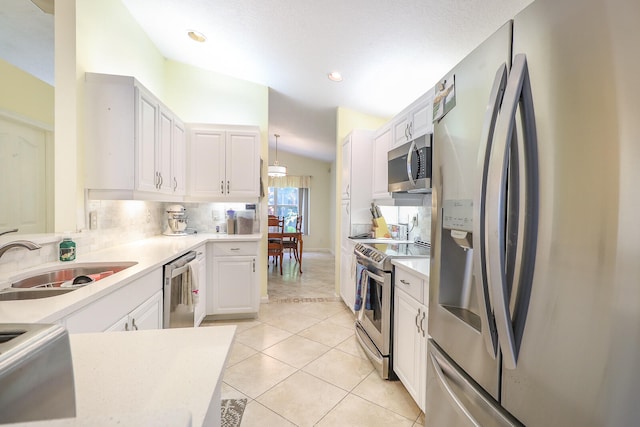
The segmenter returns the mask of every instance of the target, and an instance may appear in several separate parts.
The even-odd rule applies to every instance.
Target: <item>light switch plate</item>
[[[90,229],[92,230],[97,229],[97,212],[95,211],[91,211],[89,215],[90,223]]]

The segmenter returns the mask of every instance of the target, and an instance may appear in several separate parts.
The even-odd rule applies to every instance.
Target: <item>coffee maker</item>
[[[168,224],[166,229],[163,233],[164,235],[173,236],[181,236],[186,235],[187,222],[186,209],[181,205],[170,205],[166,211],[168,215],[167,220]]]

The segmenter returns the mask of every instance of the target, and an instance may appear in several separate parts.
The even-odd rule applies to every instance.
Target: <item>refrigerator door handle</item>
[[[496,124],[496,136],[489,164],[489,184],[487,188],[486,225],[487,231],[487,254],[492,257],[488,265],[488,271],[491,294],[504,366],[508,369],[515,369],[517,362],[519,343],[517,343],[509,304],[510,300],[509,289],[518,293],[518,332],[522,334],[532,283],[537,235],[538,187],[537,182],[537,144],[532,96],[526,58],[523,53],[514,56],[512,69],[508,80],[500,115]],[[520,194],[520,200],[524,200],[524,212],[520,212],[516,246],[515,263],[512,286],[508,286],[506,271],[506,209],[508,197],[506,184],[512,140],[515,133],[515,116],[519,104],[521,108],[523,140],[518,143],[519,164],[524,166],[524,187],[519,188],[525,194]]]
[[[473,219],[473,262],[477,286],[477,294],[481,323],[482,334],[487,351],[494,359],[497,355],[498,339],[496,327],[492,312],[490,294],[486,268],[487,259],[486,254],[486,237],[485,222],[487,178],[489,161],[496,122],[502,101],[507,80],[507,64],[503,63],[496,72],[484,118],[481,140],[479,150],[477,167],[478,187],[476,187],[474,205],[479,208],[473,211],[478,215]]]

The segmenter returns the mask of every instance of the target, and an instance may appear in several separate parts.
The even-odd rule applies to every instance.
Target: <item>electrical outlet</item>
[[[95,211],[91,211],[89,217],[90,215],[90,229],[93,230],[97,229],[97,212]]]

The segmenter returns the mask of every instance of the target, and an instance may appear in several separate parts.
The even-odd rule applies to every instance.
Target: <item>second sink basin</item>
[[[49,270],[24,276],[12,282],[11,287],[16,288],[58,288],[64,283],[70,281],[79,276],[111,272],[116,273],[137,264],[137,262],[96,262],[94,263],[80,263],[67,266],[62,266]],[[15,299],[31,299],[26,296]],[[41,298],[43,297],[35,296],[31,298]],[[74,289],[64,289],[68,291]]]

